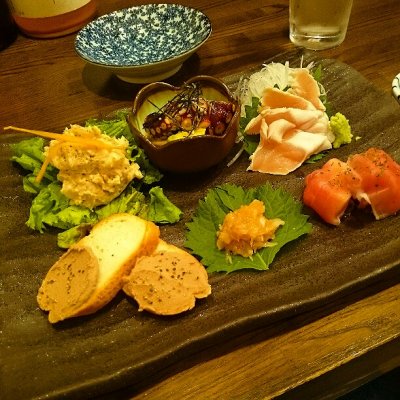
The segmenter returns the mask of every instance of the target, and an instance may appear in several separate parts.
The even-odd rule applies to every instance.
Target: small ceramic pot
[[[227,157],[235,143],[239,127],[240,105],[223,82],[213,77],[201,75],[192,78],[185,84],[200,83],[202,91],[202,97],[208,100],[217,100],[229,102],[234,104],[234,114],[223,134],[219,136],[207,135],[188,137],[168,142],[159,146],[151,141],[143,127],[143,123],[148,115],[159,110],[183,89],[163,82],[158,82],[150,84],[141,89],[135,98],[132,111],[128,116],[128,121],[132,132],[139,146],[143,149],[152,163],[162,170],[177,173],[186,173],[202,171],[218,164]]]

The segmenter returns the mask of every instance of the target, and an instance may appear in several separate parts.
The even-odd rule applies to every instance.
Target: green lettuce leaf
[[[72,245],[77,242],[89,233],[93,225],[94,224],[80,224],[82,225],[75,226],[69,229],[59,233],[57,236],[57,243],[59,247],[67,249]]]
[[[27,222],[27,226],[34,230],[42,232],[46,229],[46,226],[50,226],[62,229],[68,229],[76,225],[83,223],[94,222],[97,220],[96,215],[91,212],[88,208],[72,205],[70,205],[69,200],[66,196],[61,193],[61,185],[57,182],[53,182],[41,190],[38,195],[34,198],[31,205],[29,218]]]
[[[187,224],[187,232],[185,246],[201,258],[202,263],[207,267],[208,272],[231,272],[243,269],[268,270],[279,250],[288,243],[311,231],[312,225],[307,221],[308,216],[301,214],[301,203],[296,201],[287,193],[281,189],[275,189],[269,184],[245,190],[233,184],[225,184],[208,191],[205,199],[200,201],[192,221]],[[216,243],[218,230],[228,212],[232,211],[244,204],[248,204],[256,198],[264,202],[266,218],[280,218],[286,223],[278,229],[274,240],[275,246],[260,249],[250,258],[234,255],[227,256],[226,252],[218,250]]]
[[[157,186],[158,187],[152,187],[149,192],[150,198],[150,203],[148,213],[148,219],[156,223],[165,224],[170,223],[174,223],[179,221],[182,215],[182,211],[171,202],[165,195],[161,187]]]
[[[40,191],[40,190],[46,187],[46,184],[44,178],[39,184],[36,180],[36,176],[33,174],[29,174],[23,177],[23,187],[26,192],[31,193],[37,195]]]
[[[34,137],[36,138],[27,139],[14,144],[10,145],[13,153],[12,160],[20,164],[24,169],[32,171],[39,171],[44,160],[43,150],[44,148],[44,139]]]
[[[148,185],[152,185],[158,182],[162,179],[163,175],[158,169],[151,164],[144,152],[141,148],[137,147],[132,150],[131,160],[135,162],[139,165],[141,170],[143,174],[142,183]]]
[[[117,213],[128,213],[146,218],[147,212],[148,207],[146,198],[143,193],[138,191],[134,187],[129,187],[116,198],[106,205],[95,208],[94,211],[96,213],[98,220],[102,219],[112,214]]]
[[[85,126],[96,126],[104,133],[111,137],[118,138],[125,137],[131,145],[136,145],[134,138],[131,132],[128,124],[126,119],[128,112],[127,110],[120,110],[115,113],[114,118],[107,119],[103,119],[91,118],[86,121]]]
[[[40,191],[38,195],[34,198],[30,209],[30,213],[27,225],[29,228],[43,232],[46,224],[53,226],[55,218],[54,216],[62,209],[68,207],[69,203],[68,199],[60,192],[61,186],[57,183],[52,183]]]
[[[45,141],[41,138],[34,138],[23,140],[17,143],[10,145],[13,155],[11,158],[11,160],[17,163],[24,169],[33,173],[33,176],[36,176],[39,172],[41,168],[42,164],[44,160],[44,152]],[[46,170],[43,181],[46,183],[53,182],[57,180],[57,169],[49,165]]]

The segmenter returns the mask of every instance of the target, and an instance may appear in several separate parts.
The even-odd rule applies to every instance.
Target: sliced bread
[[[104,219],[94,226],[90,233],[67,251],[51,268],[44,279],[37,296],[37,300],[41,309],[49,311],[48,320],[53,323],[69,318],[93,313],[109,302],[122,287],[124,277],[128,275],[139,257],[153,253],[159,242],[159,229],[154,223],[129,214],[121,213],[112,215]]]
[[[135,299],[139,306],[140,311],[145,310],[158,315],[171,315],[178,314],[191,309],[195,306],[196,298],[206,298],[211,292],[211,288],[208,282],[208,275],[204,267],[194,256],[183,250],[160,239],[158,246],[152,254],[140,257],[128,277],[124,278],[125,283],[123,287],[124,292]]]

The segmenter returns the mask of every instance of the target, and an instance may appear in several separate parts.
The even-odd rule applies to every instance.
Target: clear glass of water
[[[353,0],[290,0],[289,14],[290,34],[290,40],[296,45],[314,50],[320,50],[335,47],[342,43],[345,38],[351,11]]]

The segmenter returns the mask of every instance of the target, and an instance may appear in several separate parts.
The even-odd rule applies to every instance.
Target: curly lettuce
[[[71,204],[69,200],[61,191],[61,183],[57,178],[58,170],[50,165],[47,167],[44,177],[39,184],[35,179],[45,158],[44,154],[45,140],[41,138],[36,138],[27,139],[11,145],[12,155],[11,160],[15,162],[28,172],[23,178],[23,184],[24,190],[34,195],[26,224],[31,229],[43,232],[50,227],[62,230],[58,234],[58,245],[63,248],[67,248],[86,234],[89,228],[100,220],[114,213],[128,213],[139,216],[160,224],[174,223],[180,220],[183,212],[170,201],[159,186],[154,186],[163,176],[160,171],[151,164],[142,150],[136,144],[126,121],[126,113],[120,112],[114,119],[108,120],[91,119],[86,122],[86,126],[97,125],[103,133],[116,138],[123,136],[129,141],[129,158],[138,164],[144,176],[142,180],[133,180],[122,193],[108,204],[91,209],[81,206]]]

